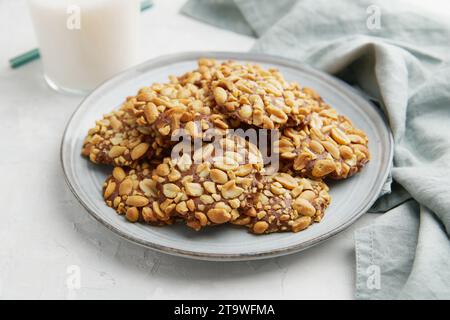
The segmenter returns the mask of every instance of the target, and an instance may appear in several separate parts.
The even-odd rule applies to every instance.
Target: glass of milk
[[[33,23],[40,49],[44,71],[44,75],[47,82],[52,88],[59,91],[85,94],[113,75],[136,64],[138,59],[140,0],[28,0]]]

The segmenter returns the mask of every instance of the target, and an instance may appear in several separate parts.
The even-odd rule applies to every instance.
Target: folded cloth
[[[337,1],[321,0],[190,0],[182,9],[183,13],[223,28],[259,37],[251,50],[292,58],[335,75],[359,89],[377,102],[386,114],[394,136],[395,146],[392,192],[379,198],[371,211],[386,212],[372,224],[356,231],[355,235],[356,261],[356,284],[355,297],[362,299],[450,299],[450,181],[450,24],[442,18],[424,14],[421,10],[403,2],[367,0],[360,1],[346,0]],[[223,7],[227,7],[227,15],[220,14]]]

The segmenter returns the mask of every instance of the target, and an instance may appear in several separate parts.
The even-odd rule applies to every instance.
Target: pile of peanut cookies
[[[331,199],[323,179],[346,179],[359,171],[369,160],[368,140],[364,132],[354,127],[351,121],[324,102],[317,93],[294,82],[289,82],[275,69],[264,69],[258,65],[242,64],[232,61],[219,62],[212,59],[199,59],[197,69],[180,76],[170,76],[167,83],[156,83],[140,89],[137,95],[128,97],[119,109],[103,116],[88,133],[81,153],[95,163],[113,166],[112,173],[102,185],[105,203],[131,222],[141,222],[157,226],[171,225],[180,220],[194,230],[221,224],[231,224],[246,227],[251,233],[260,234],[288,231],[297,232],[305,229],[315,222],[320,222]],[[270,150],[277,155],[280,161],[279,170],[269,174],[265,167],[264,157],[256,145],[237,135],[230,134],[237,128],[260,128],[279,133]],[[173,153],[179,146],[179,137],[190,138],[183,141],[201,141],[187,151]]]

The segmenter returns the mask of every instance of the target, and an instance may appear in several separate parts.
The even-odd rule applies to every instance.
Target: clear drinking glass
[[[138,59],[140,0],[28,0],[31,15],[41,54],[45,78],[50,87],[59,91],[84,94],[90,91],[102,82],[117,73],[137,63]]]

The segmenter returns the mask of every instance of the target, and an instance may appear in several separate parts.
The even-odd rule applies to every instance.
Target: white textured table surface
[[[127,299],[204,299],[208,298],[225,299],[315,299],[319,298],[342,299],[353,298],[354,262],[353,231],[358,227],[369,224],[377,215],[364,215],[354,226],[327,242],[301,253],[263,261],[231,263],[216,263],[196,261],[168,256],[147,250],[121,239],[92,219],[77,202],[65,184],[59,160],[60,140],[66,123],[82,97],[64,96],[50,90],[43,81],[40,62],[35,62],[15,70],[9,69],[6,59],[36,46],[24,0],[0,0],[0,175],[0,298],[57,299],[74,298],[87,299],[104,298]],[[183,0],[172,1],[156,1],[154,8],[142,14],[143,45],[143,55],[146,59],[173,52],[196,50],[224,50],[247,51],[253,43],[253,39],[211,27],[177,14]],[[78,267],[80,271],[82,286],[77,290],[69,290],[67,284]]]

